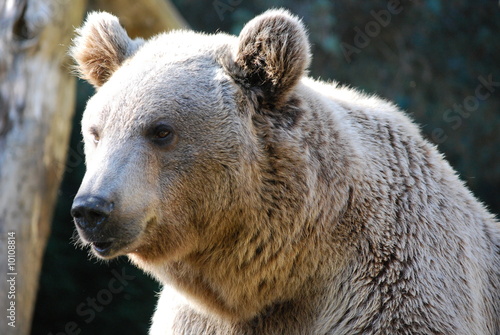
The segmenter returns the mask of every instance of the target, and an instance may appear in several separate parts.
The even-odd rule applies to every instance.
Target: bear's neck
[[[168,264],[164,270],[167,277],[166,283],[171,284],[182,292],[204,312],[238,322],[250,320],[275,305],[286,303],[292,304],[296,300],[300,300],[303,309],[308,298],[312,300],[315,292],[310,292],[308,288],[319,287],[314,282],[325,282],[324,274],[340,269],[342,260],[340,249],[333,244],[324,243],[325,237],[336,233],[323,226],[319,229],[312,228],[310,223],[308,228],[294,231],[292,223],[276,229],[264,224],[262,229],[252,231],[244,226],[239,227],[222,243],[217,246],[193,253],[181,260]],[[340,256],[329,259],[323,259],[318,255],[332,255],[332,248]]]

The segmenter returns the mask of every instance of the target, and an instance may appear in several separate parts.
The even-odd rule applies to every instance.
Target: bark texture
[[[90,9],[110,11],[117,14],[132,36],[148,37],[163,31],[188,26],[168,0],[147,0],[139,2],[130,0],[102,1],[68,0],[7,0],[0,3],[0,272],[1,276],[0,285],[0,334],[29,334],[44,249],[49,235],[53,211],[56,203],[58,189],[65,166],[67,149],[75,103],[75,77],[71,73],[71,65],[67,53],[75,27],[80,26],[88,4]]]
[[[32,314],[35,300],[42,257],[49,232],[59,184],[64,168],[75,98],[75,78],[70,74],[67,52],[74,26],[79,25],[85,9],[83,0],[61,1],[36,0],[14,1],[6,0],[0,6],[0,200],[0,272],[2,276],[0,282],[0,334],[29,334]]]

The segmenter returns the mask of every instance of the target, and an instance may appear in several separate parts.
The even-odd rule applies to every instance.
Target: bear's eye
[[[166,130],[162,129],[157,132],[156,137],[159,139],[163,139],[170,135],[170,131],[168,130]]]
[[[100,139],[99,133],[98,133],[97,129],[93,128],[91,128],[90,131],[91,137],[92,135],[93,142],[97,145],[99,143]]]
[[[162,146],[166,146],[172,144],[174,136],[173,132],[173,128],[171,126],[162,123],[151,128],[149,132],[149,136],[152,141],[153,142],[158,145]]]

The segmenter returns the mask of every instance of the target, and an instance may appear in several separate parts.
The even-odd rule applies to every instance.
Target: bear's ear
[[[236,64],[240,68],[242,79],[251,86],[261,87],[267,103],[278,104],[285,99],[287,94],[298,82],[303,75],[310,62],[310,53],[307,33],[301,21],[286,10],[279,9],[277,10],[270,10],[256,17],[245,25],[239,36],[239,43],[236,55]]]
[[[105,12],[94,12],[89,14],[83,26],[76,30],[77,35],[69,52],[77,64],[76,67],[79,77],[86,80],[97,88],[103,85],[120,66],[126,58],[130,57],[144,42],[142,39],[131,40],[122,26],[121,26],[117,17]]]

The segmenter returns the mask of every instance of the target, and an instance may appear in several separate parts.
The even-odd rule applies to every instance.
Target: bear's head
[[[309,64],[309,46],[302,22],[284,10],[271,10],[250,21],[238,37],[223,34],[209,35],[186,31],[177,31],[159,35],[147,41],[130,39],[115,17],[106,13],[91,13],[80,30],[70,53],[76,61],[78,74],[95,86],[97,92],[88,102],[82,121],[87,171],[73,204],[72,211],[82,243],[91,246],[95,255],[105,259],[127,254],[144,263],[156,263],[177,260],[202,250],[213,249],[235,237],[244,224],[243,218],[262,209],[261,202],[268,197],[280,197],[265,191],[264,175],[278,173],[268,164],[273,150],[266,145],[266,128],[272,123],[293,123],[295,109],[289,107],[295,89]]]

